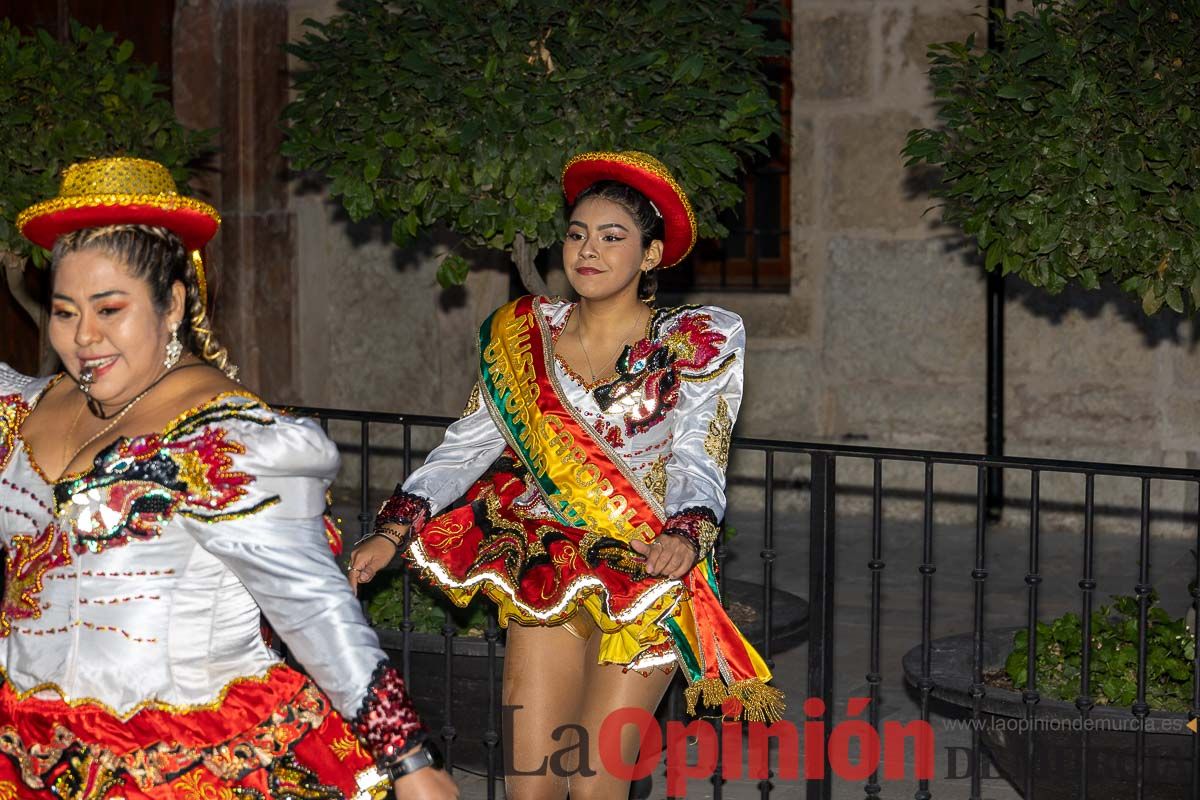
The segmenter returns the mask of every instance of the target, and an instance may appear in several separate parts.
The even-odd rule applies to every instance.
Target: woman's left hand
[[[427,767],[405,776],[394,782],[395,797],[399,800],[456,800],[461,796],[456,783],[448,773],[439,768]]]
[[[693,568],[697,562],[696,551],[683,537],[675,534],[666,534],[658,537],[650,543],[635,539],[630,542],[631,548],[644,557],[646,562],[646,571],[647,575],[667,577],[675,579],[683,576]]]

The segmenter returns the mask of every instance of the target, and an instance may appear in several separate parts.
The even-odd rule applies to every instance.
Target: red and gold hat
[[[167,167],[155,162],[138,158],[115,157],[82,162],[68,167],[64,173],[58,196],[35,204],[18,215],[17,226],[24,236],[41,247],[51,249],[59,236],[79,229],[124,224],[138,224],[164,227],[178,235],[189,252],[199,250],[214,236],[220,226],[220,216],[213,207],[202,201],[180,195]]]
[[[596,152],[580,154],[570,159],[563,170],[562,182],[567,202],[574,203],[577,195],[592,184],[604,180],[618,181],[636,189],[646,196],[660,213],[664,222],[663,253],[659,268],[671,267],[683,260],[694,247],[697,237],[697,225],[694,210],[686,195],[664,164],[648,154],[635,151],[618,152]]]

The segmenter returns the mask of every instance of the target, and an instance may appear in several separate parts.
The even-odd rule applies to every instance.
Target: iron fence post
[[[808,698],[822,700],[827,718],[832,717],[833,699],[834,611],[836,493],[836,457],[827,453],[813,453],[811,469],[809,617]],[[827,776],[808,780],[806,797],[810,800],[830,800],[832,796],[832,783]],[[831,726],[823,725],[825,741],[820,752],[827,754]]]

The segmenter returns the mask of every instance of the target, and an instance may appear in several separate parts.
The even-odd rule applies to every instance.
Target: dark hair
[[[641,243],[644,251],[655,240],[663,241],[664,235],[664,222],[661,215],[645,195],[629,185],[614,180],[603,180],[595,183],[580,191],[568,211],[568,217],[584,200],[595,199],[604,199],[615,203],[628,212],[633,219],[641,236]],[[639,299],[649,301],[654,299],[658,281],[656,272],[653,270],[642,273],[639,283],[638,294]]]
[[[186,292],[184,317],[177,333],[185,349],[199,356],[232,377],[236,370],[230,362],[228,352],[216,339],[200,293],[198,277],[193,262],[179,237],[164,227],[141,225],[113,225],[78,230],[62,235],[56,240],[52,253],[51,269],[56,269],[66,255],[83,250],[96,250],[122,262],[133,276],[147,282],[155,310],[162,316],[169,309],[173,287],[176,282],[182,283]]]

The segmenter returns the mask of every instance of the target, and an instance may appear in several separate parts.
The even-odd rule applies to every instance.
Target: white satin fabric
[[[728,438],[742,401],[745,330],[740,316],[712,305],[658,309],[651,318],[643,341],[629,352],[633,356],[660,346],[668,352],[667,363],[647,363],[640,368],[636,357],[623,377],[615,382],[604,378],[590,386],[555,358],[555,373],[565,399],[603,439],[607,432],[612,450],[660,499],[667,518],[688,507],[707,506],[719,521],[725,513],[725,473]],[[430,453],[423,465],[403,483],[403,490],[426,498],[434,515],[463,494],[504,450],[506,442],[485,406],[474,394],[467,413],[448,428],[443,442]],[[552,334],[557,338],[577,304],[542,300],[541,308]],[[670,378],[662,373],[671,372],[678,381],[678,399],[673,403],[657,403],[655,388]],[[605,385],[621,398],[602,405],[596,393]],[[544,505],[531,488],[528,502]]]
[[[323,519],[326,492],[340,465],[336,447],[315,423],[275,413],[251,398],[233,394],[205,407],[208,417],[182,438],[189,440],[221,428],[224,443],[232,443],[227,472],[246,476],[240,496],[222,508],[205,507],[194,498],[163,514],[144,513],[136,519],[141,532],[95,549],[80,545],[79,537],[99,529],[121,530],[122,503],[113,492],[139,491],[171,502],[171,490],[143,479],[135,485],[121,478],[121,463],[92,470],[96,479],[109,470],[112,475],[56,502],[54,489],[36,469],[12,424],[17,404],[33,405],[49,381],[28,379],[0,364],[0,537],[9,561],[0,645],[0,665],[13,688],[23,694],[52,693],[74,703],[95,702],[124,718],[146,705],[177,711],[214,704],[233,681],[264,676],[281,658],[264,644],[260,628],[260,608],[296,658],[344,717],[353,718],[366,694],[375,667],[385,657],[330,550]]]

